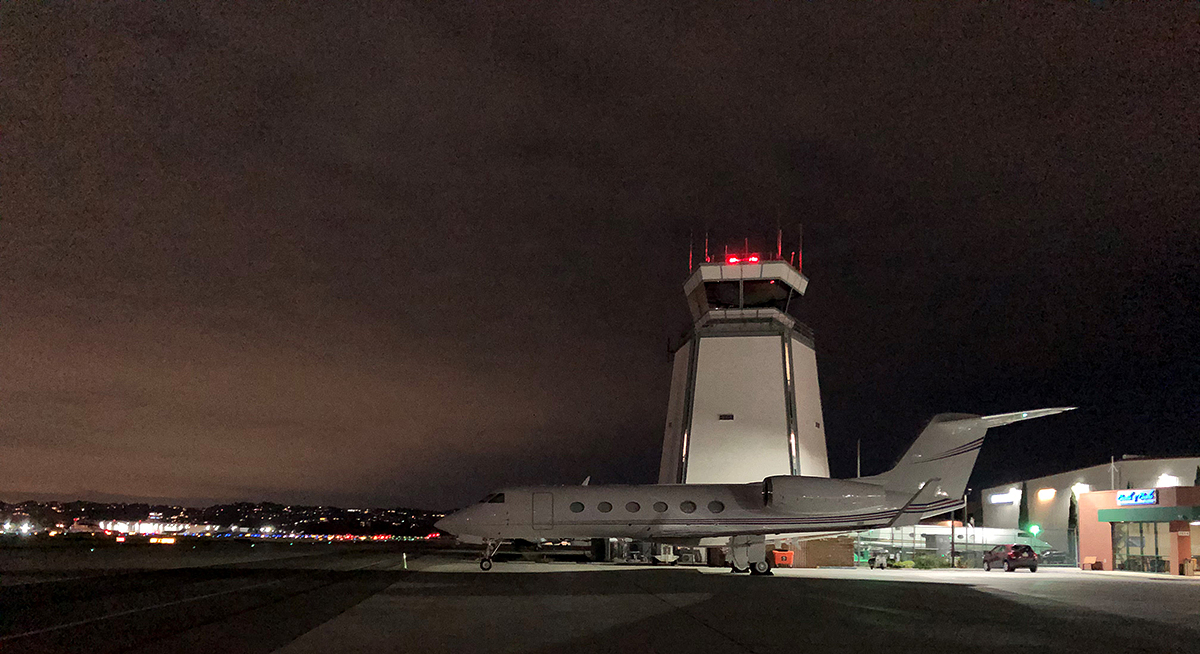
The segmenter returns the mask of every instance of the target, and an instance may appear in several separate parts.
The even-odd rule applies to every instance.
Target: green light
[[[1040,533],[1041,529],[1039,525],[1034,524],[1030,526],[1029,531],[1035,536]]]

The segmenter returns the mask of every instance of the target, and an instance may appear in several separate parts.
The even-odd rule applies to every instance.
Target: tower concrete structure
[[[659,479],[660,483],[750,483],[775,475],[830,476],[819,390],[813,332],[787,312],[807,289],[808,279],[785,259],[767,260],[755,253],[727,254],[722,262],[705,262],[694,268],[683,287],[694,322],[684,343],[674,352],[672,379]]]

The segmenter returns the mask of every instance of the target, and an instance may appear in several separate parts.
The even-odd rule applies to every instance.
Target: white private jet
[[[940,414],[934,417],[895,467],[880,475],[847,479],[789,476],[770,476],[760,483],[732,484],[615,485],[550,486],[506,488],[437,522],[435,527],[464,541],[485,544],[481,568],[490,571],[493,557],[504,542],[522,538],[529,541],[620,537],[677,545],[729,545],[733,571],[768,575],[770,568],[765,549],[765,535],[806,532],[840,532],[917,524],[918,520],[963,507],[966,486],[988,428],[1065,412],[1076,407],[1062,407],[996,415]]]

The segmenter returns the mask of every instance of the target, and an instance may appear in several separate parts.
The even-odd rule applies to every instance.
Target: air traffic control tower
[[[694,322],[683,344],[675,352],[659,483],[751,483],[773,475],[830,476],[812,331],[787,313],[807,288],[808,279],[783,257],[741,252],[695,267],[683,286]]]

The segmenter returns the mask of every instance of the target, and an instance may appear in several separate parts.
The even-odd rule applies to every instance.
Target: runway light
[[[1056,489],[1052,488],[1044,488],[1037,491],[1037,498],[1039,501],[1046,502],[1050,501],[1054,499],[1056,495]]]

